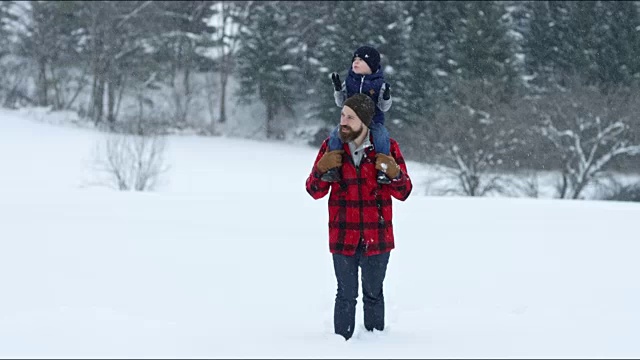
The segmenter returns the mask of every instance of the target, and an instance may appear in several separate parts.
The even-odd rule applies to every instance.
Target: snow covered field
[[[405,202],[393,203],[397,248],[392,252],[385,284],[387,327],[384,332],[368,333],[362,327],[362,302],[358,302],[356,334],[348,343],[332,334],[332,312],[336,286],[328,247],[326,198],[315,202],[303,188],[317,149],[303,146],[215,137],[170,136],[166,161],[171,168],[156,192],[135,193],[91,186],[90,154],[103,135],[93,130],[35,120],[25,111],[0,111],[0,358],[156,357],[377,358],[549,358],[640,358],[640,275],[638,222],[640,203],[530,199],[431,197],[418,190]],[[426,171],[411,161],[407,167],[417,185]]]

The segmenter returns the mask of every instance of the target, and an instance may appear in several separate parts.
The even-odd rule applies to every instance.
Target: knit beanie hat
[[[352,61],[357,57],[361,58],[365,62],[366,62],[373,74],[379,69],[380,65],[380,55],[378,51],[374,48],[370,46],[361,46],[355,51],[353,56]]]
[[[357,93],[345,100],[344,106],[347,106],[354,111],[361,121],[369,128],[375,112],[375,105],[372,99],[368,96],[362,93]]]

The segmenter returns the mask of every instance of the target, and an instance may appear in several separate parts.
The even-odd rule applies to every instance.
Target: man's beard
[[[345,125],[346,126],[341,126],[339,133],[339,136],[343,143],[347,143],[353,141],[359,137],[363,132],[364,130],[364,126],[361,126],[359,130],[355,131],[349,127]],[[343,132],[343,128],[348,130],[347,132]]]

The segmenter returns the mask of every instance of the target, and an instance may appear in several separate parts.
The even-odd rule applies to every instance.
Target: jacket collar
[[[350,67],[349,70],[349,75],[355,78],[361,79],[360,78],[364,77],[365,80],[370,81],[378,79],[383,77],[384,76],[382,68],[379,68],[376,72],[371,74],[365,75],[356,74]]]
[[[362,149],[364,149],[372,145],[371,138],[371,134],[369,130],[369,135],[364,138],[363,142],[360,146],[356,147],[355,142],[352,141],[348,143],[350,152],[356,151]]]
[[[357,148],[355,147],[355,143],[351,142],[347,143],[345,147],[347,152],[349,161],[355,166],[355,164],[353,161],[353,156],[352,147],[355,152],[355,150],[364,149],[363,157],[369,157],[373,152],[374,154],[374,149],[372,141],[372,135],[370,129],[368,136],[364,140],[362,144]],[[362,165],[362,159],[360,163]]]

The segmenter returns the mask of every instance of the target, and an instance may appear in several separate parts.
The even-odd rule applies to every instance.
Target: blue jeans
[[[363,246],[359,246],[354,256],[347,256],[333,253],[334,268],[338,286],[334,309],[334,331],[348,339],[353,335],[355,324],[355,316],[358,293],[358,268],[361,267],[361,272],[363,295],[364,325],[367,330],[376,329],[382,331],[385,325],[384,318],[385,314],[383,288],[383,284],[390,255],[390,252],[371,256],[364,256]]]
[[[373,139],[373,143],[376,153],[380,153],[390,155],[390,138],[389,133],[385,126],[381,123],[371,123],[370,129]],[[336,126],[330,134],[328,143],[329,151],[338,150],[343,149],[343,144],[339,136],[340,125]]]

